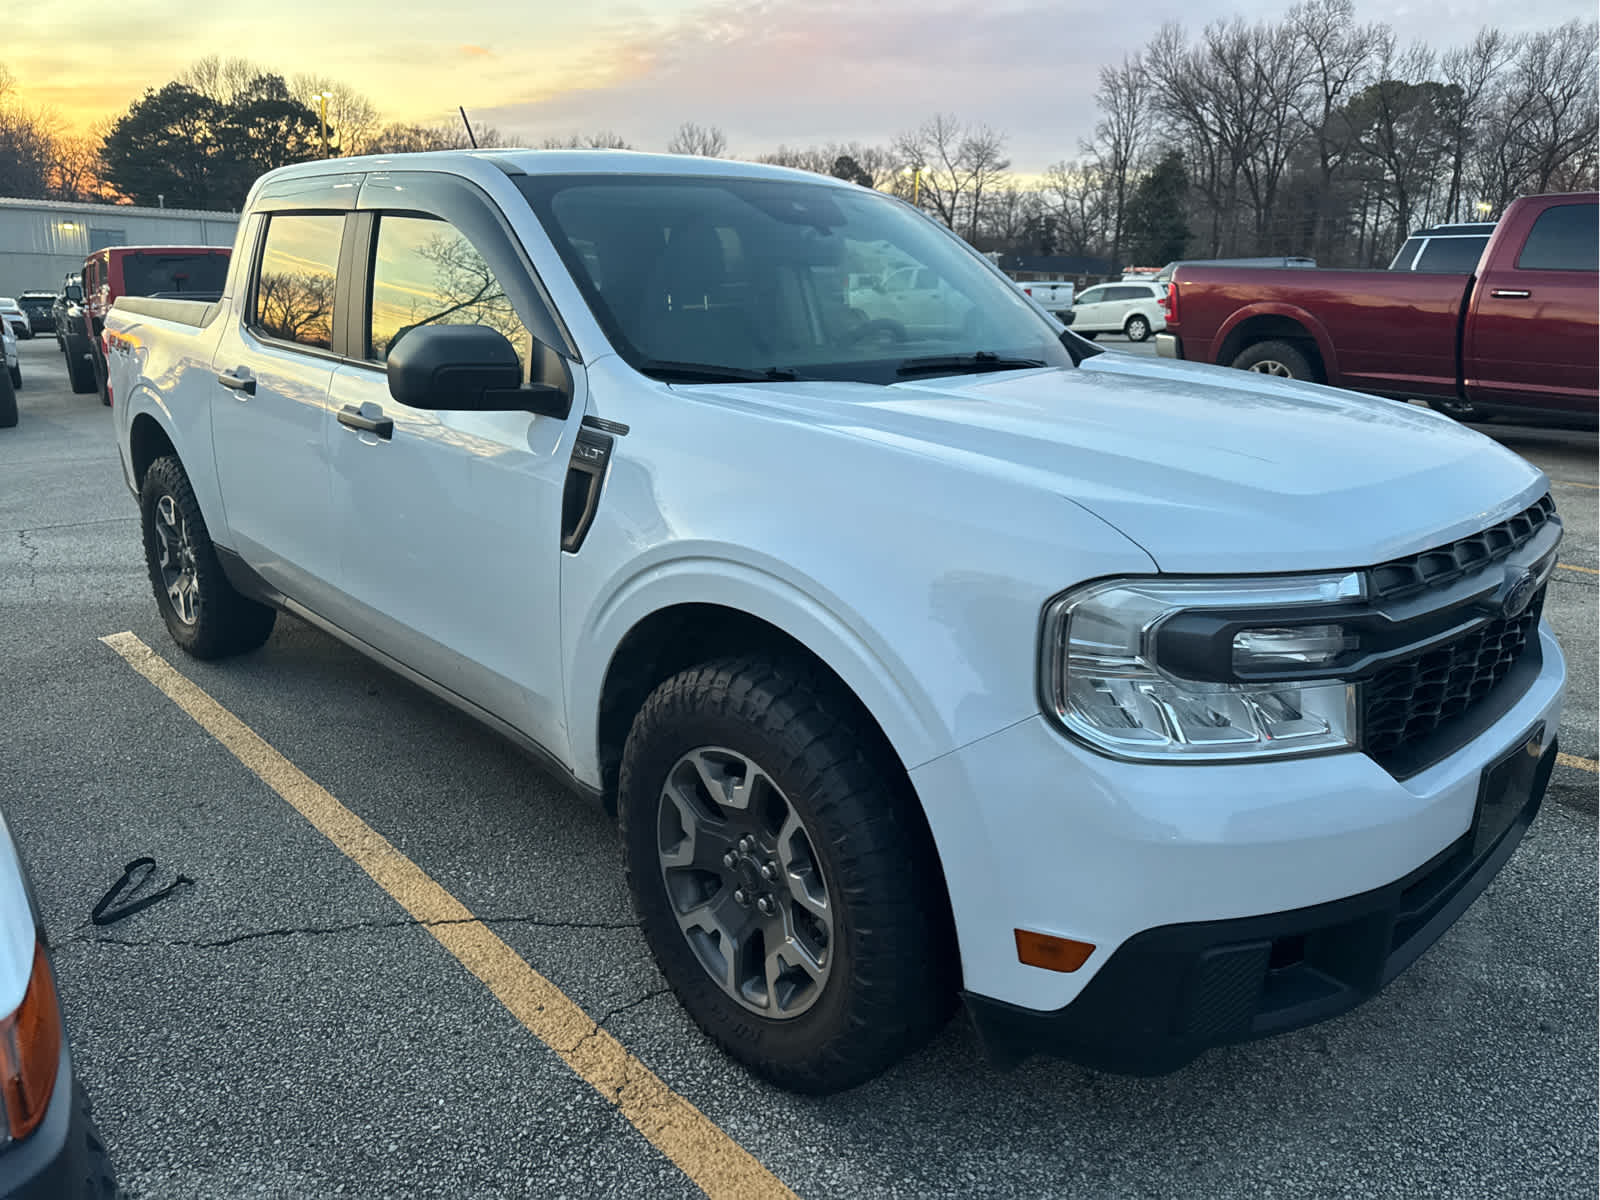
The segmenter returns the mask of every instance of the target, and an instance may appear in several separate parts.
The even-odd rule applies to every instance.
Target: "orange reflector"
[[[42,944],[36,944],[32,974],[23,1001],[16,1011],[0,1021],[0,1089],[12,1138],[20,1140],[31,1134],[45,1116],[56,1081],[62,1034],[58,1004],[52,974]]]
[[[1024,964],[1059,972],[1073,972],[1082,966],[1092,954],[1095,948],[1092,944],[1016,928],[1015,935],[1018,958]]]

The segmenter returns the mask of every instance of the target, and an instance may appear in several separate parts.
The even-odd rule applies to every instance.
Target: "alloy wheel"
[[[1294,378],[1293,374],[1287,366],[1278,360],[1266,359],[1250,365],[1247,369],[1254,372],[1285,378]]]
[[[201,598],[197,576],[195,555],[187,524],[179,510],[173,496],[165,493],[156,503],[154,527],[159,546],[158,566],[162,582],[175,614],[186,626],[197,623]]]
[[[809,830],[781,788],[751,758],[726,748],[706,746],[683,755],[668,773],[658,802],[657,849],[662,879],[677,923],[700,964],[726,994],[747,1009],[769,1019],[792,1019],[811,1009],[825,989],[833,962],[834,917],[832,901]]]

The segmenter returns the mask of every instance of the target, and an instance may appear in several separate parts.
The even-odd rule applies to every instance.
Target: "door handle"
[[[1514,299],[1521,299],[1530,298],[1531,294],[1530,290],[1516,289],[1492,289],[1491,296],[1495,298]]]
[[[375,417],[366,415],[357,407],[348,405],[343,407],[336,416],[340,424],[355,431],[371,432],[381,439],[388,440],[392,438],[394,427],[393,419],[380,415]]]
[[[217,380],[226,388],[252,396],[256,394],[256,379],[249,372],[247,368],[240,367],[232,371],[217,372]]]

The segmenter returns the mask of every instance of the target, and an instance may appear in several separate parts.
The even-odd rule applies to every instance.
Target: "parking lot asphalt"
[[[991,1071],[959,1017],[927,1049],[864,1088],[825,1100],[790,1097],[750,1078],[701,1037],[664,988],[631,917],[614,831],[502,741],[325,636],[286,616],[261,652],[208,665],[179,655],[156,614],[105,408],[70,392],[52,340],[22,343],[21,424],[0,434],[0,809],[28,859],[49,928],[76,1055],[120,1176],[132,1197],[508,1197],[700,1195],[689,1174],[523,1023],[428,930],[258,775],[99,639],[129,630],[423,871],[774,1177],[801,1197],[1577,1196],[1597,1191],[1596,646],[1596,436],[1497,424],[1484,429],[1549,473],[1568,531],[1548,608],[1573,672],[1551,798],[1508,868],[1445,938],[1375,1000],[1339,1020],[1276,1039],[1213,1052],[1171,1077],[1125,1080],[1038,1058],[1007,1074]],[[147,911],[103,929],[88,924],[90,908],[138,855],[195,881]]]

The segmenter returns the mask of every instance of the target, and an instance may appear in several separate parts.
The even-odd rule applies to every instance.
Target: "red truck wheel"
[[[1315,382],[1316,375],[1304,353],[1288,342],[1280,341],[1266,341],[1256,343],[1246,348],[1235,357],[1230,365],[1235,368],[1248,370],[1279,377]]]

